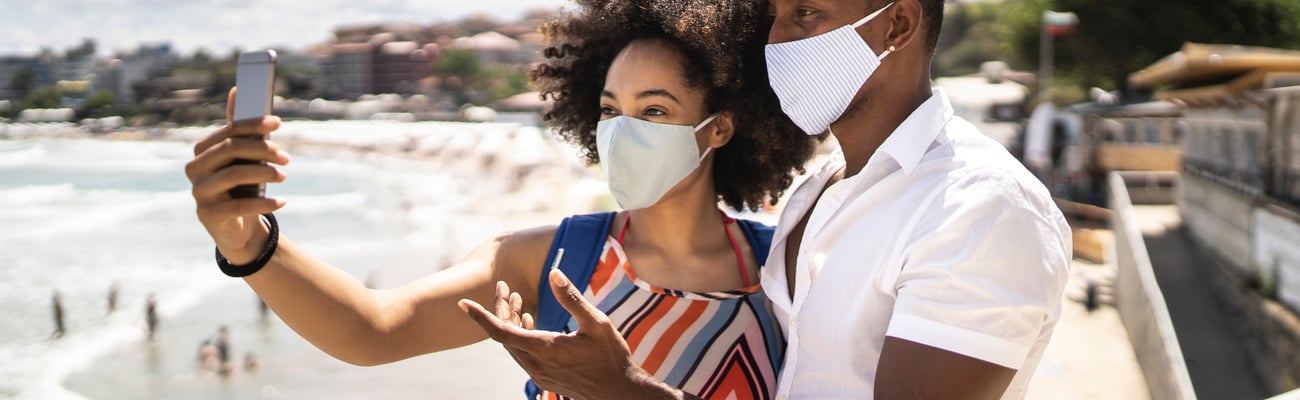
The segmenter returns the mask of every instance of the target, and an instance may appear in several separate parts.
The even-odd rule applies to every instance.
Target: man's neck
[[[842,117],[831,125],[831,130],[842,149],[846,164],[843,174],[845,179],[859,174],[879,148],[910,115],[931,96],[932,91],[927,79],[925,82],[914,87],[881,86],[877,95],[873,95],[870,99],[852,104]]]

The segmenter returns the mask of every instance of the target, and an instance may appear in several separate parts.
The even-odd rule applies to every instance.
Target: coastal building
[[[432,74],[432,62],[438,55],[438,46],[434,44],[423,45],[414,41],[397,41],[393,35],[379,35],[370,43],[373,47],[371,85],[373,93],[390,93],[404,95],[421,94],[419,82]]]
[[[329,46],[321,61],[321,69],[324,82],[323,93],[326,98],[339,99],[352,99],[372,92],[371,87],[372,76],[371,65],[372,51],[370,43],[343,43]]]
[[[92,39],[84,39],[81,45],[67,50],[63,55],[57,71],[57,80],[62,81],[90,81],[95,71],[97,58],[96,53],[97,47],[96,42]]]
[[[96,42],[91,39],[86,39],[79,46],[71,48],[62,53],[57,53],[49,49],[43,49],[40,53],[30,56],[14,56],[0,57],[0,99],[12,99],[16,100],[24,94],[19,92],[34,90],[41,87],[54,86],[86,90],[93,88],[97,63],[96,56]],[[27,88],[15,88],[15,83],[19,83]],[[16,82],[16,78],[26,83]]]
[[[331,44],[316,51],[323,82],[323,93],[327,98],[340,99],[354,99],[366,94],[379,94],[388,93],[404,95],[422,94],[426,92],[424,82],[433,74],[433,63],[439,53],[439,47],[435,44],[407,39],[415,35],[392,32],[383,32],[369,36],[366,41]],[[337,37],[352,41],[357,40],[359,34],[353,31],[362,28],[350,28],[336,33]],[[367,28],[363,32],[372,32]]]
[[[1143,124],[1139,138],[1157,138],[1157,146],[1167,145],[1166,132],[1172,133],[1181,149],[1173,195],[1177,214],[1197,256],[1152,252],[1152,260],[1158,264],[1162,257],[1198,257],[1195,262],[1176,266],[1201,270],[1220,306],[1225,307],[1234,329],[1243,332],[1245,353],[1271,393],[1293,389],[1300,376],[1300,239],[1300,153],[1300,55],[1300,51],[1225,45],[1187,44],[1177,52],[1129,76],[1130,87],[1160,88],[1153,98],[1179,106],[1181,113]]]
[[[0,57],[0,99],[10,99],[17,100],[24,95],[14,88],[15,79],[20,77],[30,82],[27,89],[32,90],[40,87],[54,85],[58,79],[58,58],[50,49],[43,49],[39,54],[31,56],[14,56]]]
[[[97,89],[111,91],[119,101],[137,103],[142,101],[150,95],[148,81],[170,75],[181,59],[172,51],[171,43],[158,43],[156,44],[144,44],[132,52],[126,53],[106,62],[98,63],[95,75]]]

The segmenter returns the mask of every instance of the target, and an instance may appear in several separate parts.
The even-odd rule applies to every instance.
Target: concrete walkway
[[[1164,295],[1175,330],[1186,360],[1193,385],[1198,398],[1205,400],[1228,399],[1263,399],[1270,395],[1249,357],[1242,334],[1230,324],[1232,318],[1218,305],[1212,285],[1203,269],[1205,257],[1182,229],[1182,221],[1174,205],[1134,207],[1149,252],[1157,280]]]
[[[1118,312],[1111,304],[1108,290],[1102,289],[1102,305],[1090,313],[1084,306],[1086,282],[1095,280],[1108,288],[1115,276],[1113,267],[1076,260],[1072,264],[1061,317],[1054,331],[1052,339],[1030,384],[1026,399],[1045,400],[1137,400],[1149,398],[1146,384]]]

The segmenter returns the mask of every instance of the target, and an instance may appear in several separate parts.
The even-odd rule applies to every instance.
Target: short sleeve
[[[971,173],[936,193],[922,208],[912,229],[901,233],[907,237],[902,253],[903,259],[895,281],[896,300],[886,335],[950,351],[1013,369],[1019,370],[1042,333],[1056,321],[1072,255],[1069,228],[1044,188],[1029,186],[1005,175]]]

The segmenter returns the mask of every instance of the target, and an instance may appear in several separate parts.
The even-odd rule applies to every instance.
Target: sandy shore
[[[519,399],[526,376],[498,344],[487,341],[460,349],[414,358],[378,367],[360,367],[337,361],[309,344],[272,314],[264,320],[259,317],[255,294],[239,281],[231,280],[191,308],[162,320],[158,337],[150,342],[141,336],[92,361],[88,368],[72,374],[63,382],[68,389],[91,399],[349,399],[353,398],[386,399],[467,398],[482,399]],[[365,271],[355,265],[384,265],[376,281],[378,288],[396,286],[434,270],[440,256],[428,249],[415,248],[402,252],[388,252],[361,260],[337,260],[336,265],[360,279]],[[235,372],[225,379],[198,367],[196,356],[201,340],[212,336],[221,324],[229,327]],[[462,233],[471,242],[497,231],[547,223],[559,217],[548,212],[507,218],[475,218],[472,228]],[[246,370],[241,365],[250,351],[259,364],[255,370]],[[211,279],[226,279],[213,268]]]

